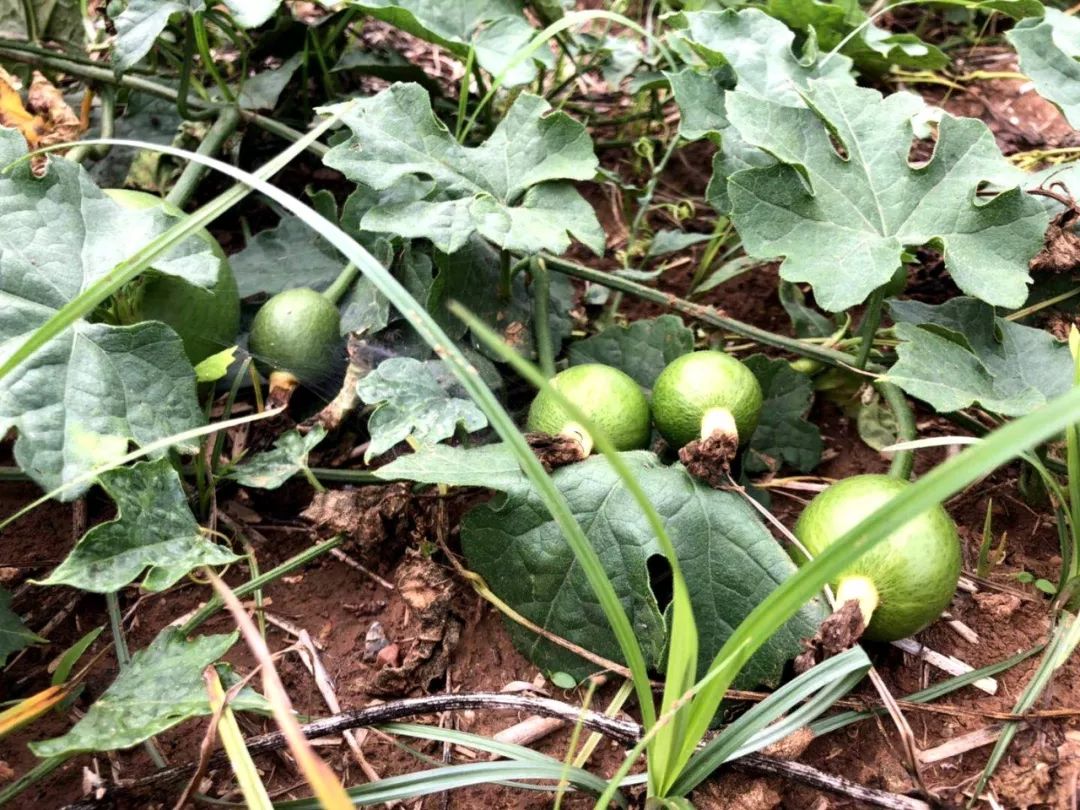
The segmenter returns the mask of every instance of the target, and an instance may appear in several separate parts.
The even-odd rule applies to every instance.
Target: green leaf
[[[506,492],[527,487],[528,482],[512,450],[506,444],[499,443],[480,447],[468,448],[438,444],[427,446],[413,453],[403,455],[373,471],[375,475],[388,481],[405,480],[421,483],[454,486],[484,487]]]
[[[398,357],[385,360],[358,383],[357,390],[361,400],[370,405],[378,405],[367,422],[371,441],[365,456],[365,461],[383,453],[410,436],[421,445],[436,443],[453,436],[460,424],[468,433],[487,427],[487,419],[471,400],[450,396],[425,364],[412,358]]]
[[[127,71],[148,54],[173,14],[189,15],[206,11],[206,0],[129,0],[123,12],[115,19],[116,33],[112,63],[117,72]],[[238,25],[244,28],[256,27],[267,21],[280,5],[280,0],[225,0],[224,4]]]
[[[276,107],[280,96],[302,62],[302,54],[297,53],[273,69],[264,71],[245,79],[241,90],[237,95],[237,103],[242,109],[257,110],[271,110]]]
[[[981,121],[943,114],[933,158],[924,166],[912,167],[907,159],[913,137],[912,118],[925,107],[920,98],[900,91],[883,99],[876,91],[827,83],[812,83],[805,96],[814,109],[797,109],[736,91],[727,96],[727,117],[745,139],[782,161],[776,166],[740,171],[728,179],[733,221],[749,254],[761,258],[784,256],[780,276],[789,281],[811,283],[817,302],[828,311],[839,311],[860,303],[891,278],[906,247],[929,244],[942,250],[946,267],[962,291],[994,305],[1020,306],[1027,295],[1028,260],[1041,249],[1048,218],[1041,205],[1014,187],[984,202],[975,194],[984,182],[1015,187],[1022,176],[1003,159],[989,130]]]
[[[196,567],[224,565],[240,557],[206,538],[192,514],[178,474],[166,458],[113,470],[100,476],[100,485],[116,503],[118,518],[91,528],[77,543],[68,556],[41,584],[66,585],[97,593],[115,592],[147,571],[141,586],[152,592],[164,591]]]
[[[238,347],[233,346],[206,357],[194,367],[197,382],[202,383],[215,382],[225,377],[235,358]]]
[[[310,287],[317,290],[325,289],[339,273],[344,263],[340,255],[313,230],[296,217],[285,215],[274,228],[260,231],[249,239],[244,249],[230,257],[230,265],[236,278],[241,298],[260,293],[273,294],[296,287]]]
[[[713,161],[713,176],[706,194],[709,203],[723,213],[731,209],[727,194],[727,178],[743,168],[772,165],[774,161],[767,153],[745,141],[736,128],[729,126],[725,100],[730,90],[737,87],[740,92],[788,106],[805,107],[802,93],[811,80],[818,79],[845,84],[854,84],[850,58],[835,55],[828,63],[815,51],[797,55],[794,50],[794,34],[780,21],[755,8],[747,8],[737,12],[731,9],[680,13],[671,19],[677,34],[704,62],[706,71],[689,70],[667,75],[681,112],[680,134],[689,139],[708,137],[722,144]]]
[[[58,659],[51,680],[52,686],[59,686],[65,684],[69,678],[75,666],[89,648],[105,629],[105,625],[100,625],[85,634],[62,654]]]
[[[796,569],[742,497],[703,486],[680,468],[664,467],[651,452],[622,453],[667,525],[687,582],[700,635],[699,671],[703,671],[731,631],[760,601]],[[516,489],[506,496],[473,509],[463,520],[460,537],[469,564],[507,604],[545,629],[610,659],[619,659],[618,645],[565,540],[531,489]],[[649,559],[661,556],[659,546],[628,491],[603,456],[559,469],[552,475],[603,563],[631,620],[643,649],[653,666],[661,666],[666,644],[665,620],[650,582]],[[740,675],[741,685],[778,682],[785,662],[800,651],[799,639],[811,635],[824,612],[820,603],[814,600],[768,642]],[[509,622],[508,627],[516,646],[542,669],[564,671],[580,679],[596,668],[569,652]]]
[[[115,19],[116,37],[113,49],[112,64],[117,72],[123,72],[134,66],[148,53],[173,14],[189,14],[205,10],[204,0],[129,0],[123,12]]]
[[[16,0],[0,0],[0,33],[14,39],[26,40],[28,36],[25,23],[25,12],[28,8],[32,10],[36,19],[39,36],[43,40],[58,42],[68,42],[81,45],[84,40],[83,20],[80,0],[36,0],[31,6]]]
[[[507,298],[501,293],[502,275],[499,253],[481,239],[474,237],[458,252],[451,254],[436,254],[435,261],[439,270],[428,299],[428,307],[453,337],[462,337],[466,331],[463,323],[449,315],[445,308],[450,301],[467,302],[475,315],[496,331],[521,354],[529,359],[536,356],[533,316],[534,312],[533,290],[524,272],[514,273]],[[570,312],[574,305],[574,288],[568,278],[561,274],[551,274],[548,319],[553,351],[557,354],[573,325]],[[499,360],[486,346],[475,341],[474,345],[486,356]]]
[[[15,459],[21,468],[48,491],[126,453],[130,440],[144,445],[205,423],[196,396],[195,375],[178,336],[162,323],[146,322],[123,328],[80,320],[0,381],[0,435],[16,427]],[[26,145],[18,131],[0,129],[0,165],[21,161],[0,177],[0,216],[6,225],[0,232],[0,361],[7,359],[48,319],[135,250],[166,230],[174,221],[158,209],[126,210],[104,195],[77,163],[51,158],[44,178],[34,178],[25,157]],[[219,261],[205,241],[193,236],[154,262],[154,269],[206,287],[216,284]],[[65,497],[77,497],[86,487],[66,491]]]
[[[304,435],[296,430],[289,431],[277,439],[272,449],[257,454],[232,469],[226,476],[243,486],[271,490],[276,489],[298,473],[308,470],[308,454],[326,437],[326,431],[322,426],[317,426]]]
[[[680,317],[668,314],[656,318],[635,321],[627,326],[611,326],[600,333],[572,344],[569,351],[570,364],[599,363],[615,367],[625,372],[646,389],[650,389],[662,370],[674,359],[693,350],[693,333],[683,323]]]
[[[904,68],[936,70],[948,64],[948,57],[939,48],[924,42],[915,35],[904,33],[896,34],[873,23],[857,2],[846,0],[839,2],[822,2],[818,0],[769,0],[766,6],[767,12],[798,32],[812,31],[819,49],[824,52],[831,51],[859,27],[859,32],[844,45],[842,52],[850,57],[863,72],[881,73],[893,65]]]
[[[493,75],[502,74],[510,61],[537,33],[523,14],[523,4],[518,0],[456,0],[450,3],[427,0],[351,0],[350,5],[415,36],[442,46],[462,60],[467,57],[470,47],[474,48],[478,64]],[[532,60],[527,60],[510,69],[503,82],[508,86],[526,84],[536,77],[536,64],[553,65],[551,53],[541,49]]]
[[[1044,16],[1024,19],[1005,35],[1018,52],[1020,69],[1032,80],[1039,94],[1055,104],[1062,112],[1072,127],[1080,129],[1080,20],[1053,8],[1046,8]]]
[[[147,648],[135,653],[130,663],[73,728],[63,736],[30,744],[31,750],[39,757],[69,756],[84,752],[117,750],[129,748],[190,718],[210,715],[211,711],[202,674],[204,669],[220,659],[235,643],[237,634],[201,636],[186,641],[176,628],[169,627],[162,631]],[[246,687],[230,705],[234,710],[266,711],[266,701]],[[235,677],[224,679],[226,688],[235,682]]]
[[[1042,330],[1017,324],[995,315],[993,308],[963,296],[936,307],[912,301],[892,301],[889,305],[901,343],[897,347],[898,360],[886,377],[911,395],[927,402],[940,412],[956,411],[976,404],[992,412],[1008,416],[1020,416],[1033,411],[1071,388],[1073,366],[1067,345]]]
[[[353,180],[379,191],[422,177],[433,182],[433,188],[422,200],[374,205],[359,222],[365,230],[391,233],[407,238],[428,238],[442,252],[452,253],[463,247],[474,232],[503,248],[528,252],[546,250],[561,253],[569,247],[571,235],[601,254],[604,250],[604,235],[592,208],[568,181],[592,179],[598,165],[586,128],[562,112],[551,112],[549,103],[528,93],[519,96],[487,141],[475,148],[462,146],[434,115],[427,91],[415,84],[396,84],[373,97],[357,100],[343,118],[354,136],[331,149],[324,162]]]
[[[28,629],[17,614],[10,607],[12,596],[6,589],[0,588],[0,666],[4,665],[10,655],[32,644],[41,643],[47,641]]]
[[[781,280],[778,287],[778,296],[782,306],[790,319],[796,335],[801,338],[814,337],[827,337],[836,331],[836,326],[832,320],[807,304],[805,295],[797,286],[789,282]]]
[[[786,464],[801,472],[810,472],[820,461],[823,443],[818,427],[806,419],[813,397],[813,382],[808,376],[794,370],[787,361],[754,354],[743,362],[757,377],[765,396],[758,425],[753,434],[743,458],[743,471],[752,474],[776,470]]]

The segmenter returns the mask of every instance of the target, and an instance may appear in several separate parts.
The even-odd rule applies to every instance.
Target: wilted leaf
[[[118,750],[131,747],[190,718],[210,715],[211,710],[202,674],[204,669],[220,659],[235,643],[238,634],[199,636],[187,641],[176,628],[169,627],[162,631],[148,647],[135,653],[130,663],[73,728],[63,736],[29,744],[38,757],[70,756],[81,752]],[[234,710],[267,711],[266,701],[250,689],[245,687],[230,704]],[[237,681],[225,666],[219,666],[219,673],[225,672],[226,689]]]
[[[748,254],[762,258],[786,256],[779,272],[787,281],[811,283],[818,304],[831,312],[857,305],[892,277],[907,246],[939,246],[952,278],[963,291],[994,305],[1019,306],[1027,295],[1027,262],[1042,246],[1048,216],[1040,205],[1015,187],[985,201],[975,195],[984,182],[1014,187],[1022,177],[1002,158],[991,132],[980,120],[943,115],[934,157],[924,166],[912,167],[907,159],[913,136],[912,119],[924,106],[920,98],[900,91],[883,99],[876,91],[827,83],[812,83],[806,95],[814,110],[789,107],[736,91],[727,96],[727,117],[746,140],[778,158],[778,165],[741,171],[728,178],[733,220]]]
[[[19,616],[10,608],[11,594],[6,590],[0,587],[0,666],[4,665],[11,654],[33,644],[46,641],[26,627]]]
[[[1043,17],[1032,17],[1021,21],[1005,34],[1018,53],[1020,69],[1034,82],[1036,90],[1060,109],[1072,127],[1080,129],[1080,20],[1048,6]]]
[[[0,381],[0,434],[14,427],[20,432],[15,445],[15,460],[37,483],[50,490],[126,453],[131,440],[143,445],[201,425],[206,420],[197,402],[194,372],[177,335],[163,324],[151,321],[122,328],[80,320]],[[52,158],[46,176],[35,179],[24,161],[0,177],[0,297],[4,300],[0,329],[0,359],[10,356],[31,333],[88,286],[174,223],[160,209],[126,210],[104,195],[76,163]],[[215,283],[220,262],[205,241],[192,236],[154,262],[154,269],[208,287]],[[26,154],[25,142],[16,131],[0,129],[0,163],[7,166]],[[86,485],[66,491],[65,497],[76,497]]]
[[[819,463],[823,446],[821,435],[817,426],[806,419],[813,397],[813,383],[808,376],[794,370],[787,361],[755,354],[744,361],[757,378],[762,388],[764,400],[758,425],[744,454],[743,468],[746,473],[774,472],[782,465],[788,465],[801,472],[809,472]]]
[[[167,458],[112,470],[100,476],[100,485],[116,503],[117,519],[92,527],[79,541],[67,557],[41,584],[67,585],[88,591],[102,593],[114,592],[133,581],[146,571],[141,587],[153,592],[165,590],[192,570],[204,565],[223,565],[238,559],[237,555],[212,541],[203,533],[191,512],[178,475]]]
[[[371,441],[364,460],[384,453],[411,435],[420,445],[433,444],[453,436],[460,424],[468,433],[487,426],[487,419],[471,400],[451,396],[444,390],[424,363],[408,357],[386,359],[359,382],[357,388],[360,398],[369,405],[378,405],[367,422]]]
[[[342,118],[354,136],[331,149],[324,162],[355,181],[380,191],[421,177],[434,185],[422,200],[379,204],[367,211],[359,223],[365,230],[395,234],[407,238],[427,238],[442,252],[452,253],[463,247],[475,232],[503,248],[528,252],[544,250],[564,252],[572,235],[599,253],[604,250],[604,235],[592,208],[568,181],[592,179],[598,164],[586,128],[563,113],[550,111],[549,103],[534,95],[521,94],[486,142],[475,148],[461,146],[432,111],[428,92],[416,84],[396,84],[375,96],[355,101]]]
[[[243,486],[271,490],[279,487],[292,477],[308,468],[308,455],[326,436],[325,429],[317,426],[306,434],[300,434],[297,430],[292,430],[282,435],[275,443],[273,449],[259,453],[238,465],[228,473],[228,477]]]
[[[693,334],[678,316],[668,314],[652,319],[637,320],[626,326],[611,326],[596,335],[573,343],[569,349],[570,364],[600,363],[618,368],[626,373],[646,389],[651,389],[657,377],[667,364],[676,358],[693,350]]]
[[[700,634],[700,674],[737,625],[796,568],[741,496],[708,488],[679,468],[663,467],[650,452],[623,453],[668,529],[682,565]],[[526,487],[470,511],[462,522],[461,539],[470,569],[478,572],[501,599],[538,625],[609,659],[620,660],[619,646],[568,544],[538,497]],[[597,457],[556,470],[553,476],[611,578],[650,664],[661,667],[666,641],[665,619],[654,592],[647,562],[662,553],[638,507],[604,457]],[[823,614],[822,605],[816,600],[805,607],[758,651],[736,680],[744,687],[777,683],[786,661],[801,650],[800,639],[812,635]],[[567,672],[579,679],[595,669],[573,654],[511,623],[507,625],[517,647],[542,669]]]
[[[1072,361],[1066,344],[1058,341],[1045,331],[1017,324],[996,315],[991,306],[961,296],[936,307],[912,301],[894,301],[889,304],[900,343],[897,348],[898,360],[886,377],[911,395],[927,402],[941,413],[959,410],[976,404],[992,412],[1008,416],[1022,416],[1069,390],[1072,384]]]
[[[523,3],[519,0],[455,0],[451,2],[431,2],[427,0],[350,0],[350,5],[415,36],[442,46],[459,58],[464,60],[472,46],[479,65],[493,75],[503,74],[512,58],[525,47],[537,32],[523,14]],[[533,81],[536,74],[536,62],[551,66],[553,62],[550,52],[541,47],[531,59],[524,61],[506,71],[504,82],[508,87]]]

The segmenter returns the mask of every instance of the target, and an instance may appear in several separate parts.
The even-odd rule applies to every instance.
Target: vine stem
[[[349,729],[377,725],[408,717],[435,714],[448,711],[524,711],[538,715],[563,719],[598,732],[623,745],[632,745],[642,737],[643,729],[637,723],[619,719],[556,700],[501,693],[475,693],[471,694],[444,694],[401,700],[348,711],[309,723],[300,728],[308,739],[337,734]],[[778,759],[759,754],[749,754],[728,763],[733,767],[750,773],[776,775],[892,810],[929,810],[929,805],[916,799],[871,788],[794,761]],[[119,785],[107,784],[102,787],[104,798],[114,800],[133,791],[155,790],[156,795],[164,787],[187,779],[196,767],[191,764],[175,767]],[[278,731],[247,739],[247,747],[252,756],[282,749],[286,744],[284,736]],[[100,805],[100,801],[71,804],[65,810],[92,810]],[[224,752],[218,752],[208,761],[211,768],[228,762]]]
[[[237,129],[242,119],[238,108],[230,107],[221,110],[214,123],[209,129],[197,149],[195,153],[211,156],[218,152],[227,140]],[[165,199],[178,208],[183,208],[194,194],[200,182],[209,170],[201,163],[190,161],[186,166]]]
[[[85,80],[112,86],[117,86],[146,93],[175,103],[180,98],[177,90],[141,76],[129,74],[116,75],[111,69],[80,63],[64,57],[40,55],[40,50],[9,40],[0,40],[0,57],[18,62],[60,71]],[[266,116],[247,110],[238,110],[243,120],[290,142],[300,140],[305,134]],[[209,101],[193,96],[188,96],[186,102],[190,107],[210,111],[229,109],[229,105]],[[329,151],[329,147],[317,141],[308,145],[307,150],[321,158]]]
[[[855,360],[855,364],[858,369],[865,369],[868,363],[873,344],[873,340],[881,320],[881,315],[885,294],[885,287],[878,287],[871,295],[859,332],[860,341],[858,353]]]
[[[550,276],[544,258],[535,256],[530,259],[530,269],[533,285],[532,289],[534,333],[538,362],[541,370],[546,377],[551,378],[555,376],[554,348],[551,335],[549,317],[550,293]]]

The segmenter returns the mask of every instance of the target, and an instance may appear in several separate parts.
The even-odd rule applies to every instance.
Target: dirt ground
[[[294,642],[293,630],[304,629],[313,637],[344,709],[396,697],[448,691],[490,691],[530,684],[573,703],[583,698],[543,682],[537,670],[512,648],[499,615],[457,578],[442,552],[426,553],[440,537],[456,549],[455,518],[477,496],[452,494],[444,504],[418,503],[397,491],[373,487],[359,495],[352,519],[365,537],[345,549],[395,587],[391,588],[328,555],[264,589],[271,649],[282,650]],[[1053,517],[1024,503],[1017,494],[1017,467],[1011,465],[947,504],[961,529],[967,572],[974,568],[985,513],[992,498],[995,534],[1008,536],[1007,555],[975,593],[959,592],[950,613],[975,634],[967,637],[941,621],[918,636],[925,645],[977,667],[991,664],[1047,640],[1048,597],[1015,579],[1019,571],[1055,579],[1060,557]],[[18,699],[48,685],[50,661],[86,631],[108,623],[103,599],[62,588],[29,589],[26,580],[42,576],[61,560],[73,541],[73,507],[50,503],[7,529],[0,543],[0,580],[16,594],[13,606],[35,630],[60,614],[46,646],[32,648],[11,663],[3,679],[5,700]],[[1019,733],[992,784],[1002,808],[1075,808],[1080,761],[1080,728],[1075,717],[1033,720]],[[905,766],[899,734],[888,719],[866,721],[813,741],[799,759],[822,770],[893,792],[919,794]],[[1074,145],[1078,137],[1045,102],[1016,81],[996,80],[944,101],[955,112],[984,117],[1008,153],[1039,146]],[[263,571],[307,547],[319,533],[299,516],[314,493],[303,483],[291,483],[275,494],[229,494],[220,506],[243,525]],[[970,733],[999,728],[989,713],[1009,711],[1038,664],[1034,656],[1000,676],[996,696],[968,687],[906,715],[919,749],[927,752]],[[855,808],[860,804],[791,782],[724,772],[693,796],[699,808]],[[81,797],[87,770],[122,779],[151,773],[154,767],[142,747],[113,755],[77,757],[20,796],[13,807],[55,808]],[[9,781],[35,765],[26,741],[60,734],[110,684],[117,671],[107,630],[90,651],[106,651],[90,671],[84,692],[69,712],[49,715],[0,744],[0,781]],[[167,624],[187,615],[208,598],[209,586],[190,581],[159,596],[128,590],[120,595],[131,648],[142,648]],[[827,479],[886,469],[888,460],[861,443],[853,424],[835,404],[819,399],[810,417],[823,428],[827,459],[815,473]],[[789,323],[776,297],[776,267],[765,267],[722,285],[702,299],[741,319],[779,332]],[[992,748],[992,734],[985,744],[923,766],[924,782],[946,807],[963,805]],[[550,796],[489,785],[408,803],[425,808],[538,808],[551,806]],[[894,696],[910,694],[946,676],[890,646],[867,645],[875,664]],[[279,671],[298,712],[314,717],[330,713],[311,675],[294,652],[280,659]],[[707,148],[695,144],[676,158],[662,193],[700,195],[707,180]],[[374,730],[363,741],[364,757],[384,777],[421,767],[414,755]],[[1080,717],[1080,664],[1074,658],[1057,677],[1037,709],[1075,710]],[[276,799],[304,796],[304,782],[287,755],[258,759]],[[194,761],[206,721],[193,721],[157,739],[170,765]],[[504,713],[471,712],[423,719],[490,736],[524,718]],[[346,745],[336,737],[317,750],[353,785],[365,778]],[[0,514],[9,514],[39,495],[28,484],[0,484]],[[623,748],[603,740],[589,766],[610,774],[622,760]],[[774,491],[773,510],[790,527],[801,508],[799,493]],[[621,213],[592,186],[588,189],[610,234],[620,233]],[[219,798],[233,783],[227,769],[209,772],[200,790]],[[693,261],[661,276],[660,287],[684,294]],[[537,747],[561,758],[570,738],[566,728],[547,736]],[[930,413],[919,413],[922,435],[946,434],[956,430]],[[411,742],[416,749],[437,760],[448,754],[460,762],[468,755],[431,743]],[[374,660],[367,653],[375,622],[393,649]],[[633,318],[660,314],[655,306],[627,300],[622,313]],[[107,503],[93,494],[87,507],[91,523],[108,517]],[[934,297],[938,279],[913,279],[912,295]],[[129,806],[170,807],[176,796],[142,797]],[[241,673],[253,666],[242,644],[230,656]],[[939,462],[946,450],[921,451],[918,470]],[[230,632],[234,625],[220,613],[202,631]],[[240,584],[252,575],[245,564],[236,564],[226,578]],[[247,720],[249,734],[273,729],[271,721]],[[864,683],[855,693],[876,706],[874,688]],[[712,227],[708,211],[699,211],[690,226]],[[929,98],[944,99],[938,88],[917,88]],[[569,797],[564,807],[592,806],[582,798]],[[613,689],[600,689],[595,700],[605,706]]]

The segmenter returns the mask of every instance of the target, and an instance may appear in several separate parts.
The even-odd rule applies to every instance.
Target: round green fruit
[[[173,329],[182,340],[186,354],[193,364],[234,344],[240,325],[240,303],[236,281],[223,251],[218,243],[206,229],[200,229],[195,235],[207,243],[219,260],[218,278],[213,287],[205,288],[192,284],[179,277],[152,271],[146,273],[122,294],[126,299],[122,312],[121,321],[128,324],[151,320],[163,322]],[[124,208],[138,210],[160,207],[169,217],[182,218],[186,216],[181,210],[155,195],[126,189],[106,189],[104,193]]]
[[[551,381],[551,386],[583,412],[588,419],[621,451],[648,447],[651,431],[648,401],[636,382],[622,371],[602,364],[585,364],[571,367],[557,374]],[[528,414],[527,430],[554,435],[571,435],[579,441],[585,454],[590,453],[594,444],[592,438],[563,408],[549,392],[541,390],[533,401]]]
[[[657,428],[671,446],[678,449],[697,439],[706,438],[718,429],[742,444],[748,441],[757,425],[763,401],[762,389],[753,373],[733,356],[719,351],[705,350],[682,355],[670,363],[658,377],[653,388],[652,407]]]
[[[947,608],[954,594],[961,570],[962,556],[956,526],[945,510],[939,504],[909,521],[857,560],[832,583],[835,588],[838,606],[851,599],[858,601],[867,625],[864,636],[870,640],[889,641],[907,637],[927,626]],[[812,555],[818,555],[863,520],[909,487],[909,482],[882,475],[860,475],[837,482],[816,496],[804,510],[795,527],[795,535]],[[797,552],[792,554],[801,565],[806,559]]]
[[[331,375],[339,364],[341,354],[340,317],[337,307],[325,296],[309,288],[295,288],[279,293],[268,300],[260,309],[253,320],[249,337],[249,349],[259,368],[266,374],[285,372],[305,383],[319,382]]]

